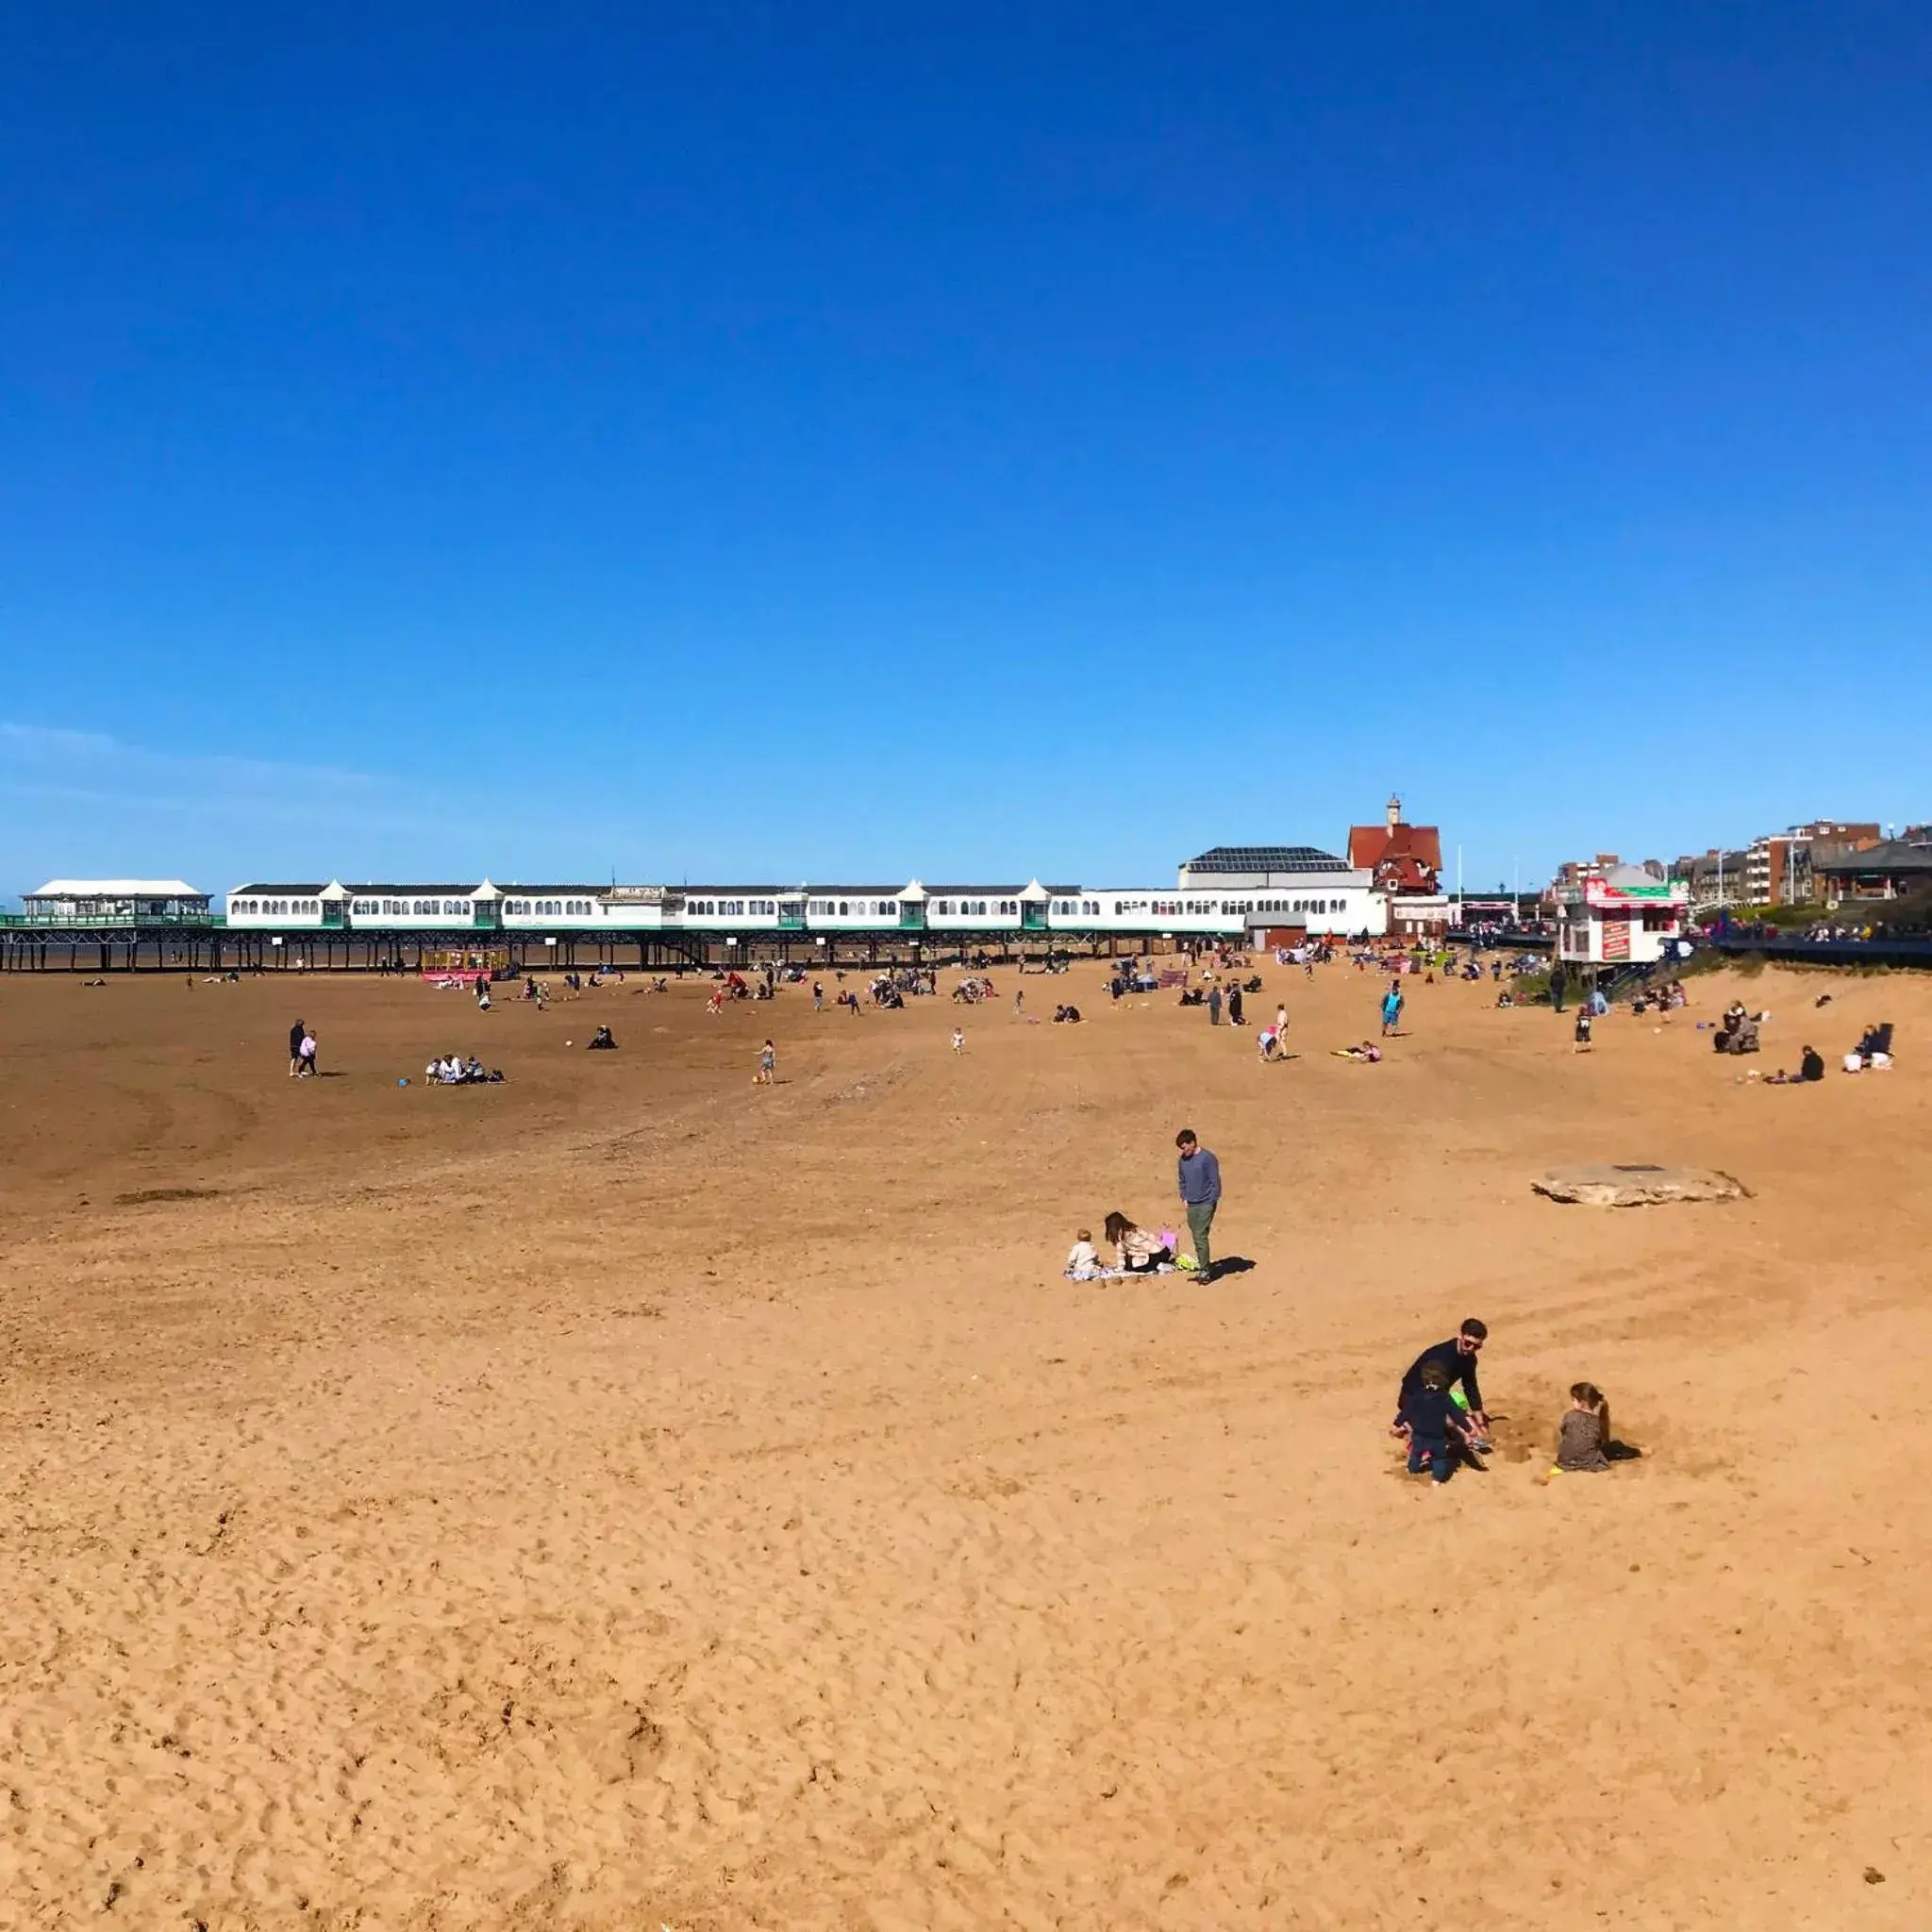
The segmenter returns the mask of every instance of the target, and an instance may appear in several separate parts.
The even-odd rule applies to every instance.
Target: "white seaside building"
[[[1375,885],[1372,870],[1353,867],[1337,855],[1307,845],[1214,847],[1181,865],[1176,881],[1182,892],[1213,891],[1224,914],[1238,917],[1248,942],[1258,947],[1292,943],[1304,935],[1382,935],[1388,931],[1389,899]]]
[[[182,880],[56,878],[21,897],[25,917],[36,924],[121,924],[208,921],[211,897]]]

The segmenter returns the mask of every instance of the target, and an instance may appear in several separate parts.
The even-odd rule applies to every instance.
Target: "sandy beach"
[[[1932,987],[1905,977],[1705,976],[1668,1025],[1614,1013],[1586,1057],[1547,1011],[1496,1011],[1491,986],[1409,982],[1406,1034],[1374,1068],[1328,1053],[1375,1030],[1374,975],[1268,966],[1249,1018],[1290,1005],[1290,1062],[1257,1065],[1253,1038],[1153,994],[1110,1006],[1096,965],[1024,983],[1030,1011],[1077,999],[1077,1028],[1016,1021],[1006,971],[991,1008],[813,1014],[807,990],[706,1017],[703,987],[610,987],[538,1012],[384,979],[0,981],[0,1924],[244,1928],[1171,1928],[1398,1926],[1912,1927],[1932,1913],[1932,1751],[1923,1721],[1932,1616],[1917,1563],[1932,1517],[1919,1444],[1932,1324],[1924,1176]],[[1466,1314],[1484,1316],[1498,1455],[1441,1491],[1405,1477],[1386,1427],[1401,1370]],[[1174,1219],[1173,1138],[1195,1126],[1225,1173],[1216,1250],[1255,1265],[1213,1282],[1068,1284],[1058,1271],[1077,1226]],[[1552,1163],[1601,1158],[1720,1167],[1753,1190],[1740,1204],[1623,1212],[1553,1206],[1529,1186]],[[1594,1379],[1646,1459],[1606,1475],[1541,1482],[1564,1389]],[[1835,1069],[1822,1088],[1766,1090],[1697,1033],[1735,989],[1770,1012],[1764,1074],[1815,1041]],[[1867,1019],[1898,1024],[1899,1066],[1851,1080],[1835,1064]],[[501,1088],[425,1090],[424,1061],[451,1048],[505,1068]],[[317,1028],[326,1078],[288,1080],[286,1035],[298,1014]],[[774,1087],[751,1083],[766,1033],[780,1049]],[[622,1050],[582,1051],[601,1021]]]

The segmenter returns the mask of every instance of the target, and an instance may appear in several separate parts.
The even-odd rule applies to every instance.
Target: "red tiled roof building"
[[[1438,891],[1442,860],[1439,827],[1411,824],[1402,819],[1400,797],[1391,797],[1384,824],[1350,826],[1347,850],[1348,866],[1372,872],[1374,887],[1394,894],[1435,894]]]

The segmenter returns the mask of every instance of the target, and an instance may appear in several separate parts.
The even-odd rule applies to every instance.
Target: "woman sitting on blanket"
[[[1163,1243],[1158,1236],[1142,1229],[1116,1209],[1108,1213],[1104,1224],[1104,1239],[1115,1248],[1122,1269],[1128,1274],[1151,1273],[1174,1260],[1172,1249]]]

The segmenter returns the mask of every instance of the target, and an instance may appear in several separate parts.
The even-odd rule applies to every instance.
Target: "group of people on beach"
[[[290,1062],[289,1073],[291,1077],[313,1077],[319,1073],[317,1038],[303,1020],[298,1019],[290,1029]]]
[[[500,1084],[506,1079],[500,1069],[487,1069],[474,1054],[466,1058],[453,1052],[447,1055],[433,1058],[425,1068],[425,1083],[435,1085]]]
[[[1171,1226],[1146,1231],[1119,1209],[1108,1213],[1103,1224],[1105,1241],[1114,1249],[1116,1262],[1111,1267],[1102,1260],[1090,1228],[1079,1228],[1063,1271],[1067,1279],[1083,1281],[1185,1270],[1200,1282],[1212,1282],[1216,1274],[1211,1248],[1211,1229],[1223,1192],[1220,1162],[1213,1152],[1201,1144],[1193,1128],[1182,1128],[1175,1138],[1178,1193],[1192,1249],[1191,1257],[1180,1250],[1178,1230]]]
[[[1477,1363],[1490,1333],[1483,1320],[1472,1316],[1461,1323],[1457,1334],[1422,1351],[1403,1376],[1391,1433],[1406,1442],[1407,1474],[1428,1476],[1435,1487],[1448,1483],[1458,1466],[1486,1469],[1482,1457],[1492,1450],[1491,1421],[1478,1383]],[[1619,1460],[1637,1459],[1641,1452],[1613,1437],[1607,1398],[1594,1383],[1580,1380],[1571,1386],[1569,1407],[1558,1418],[1555,1441],[1555,1459],[1547,1475],[1604,1472]]]

